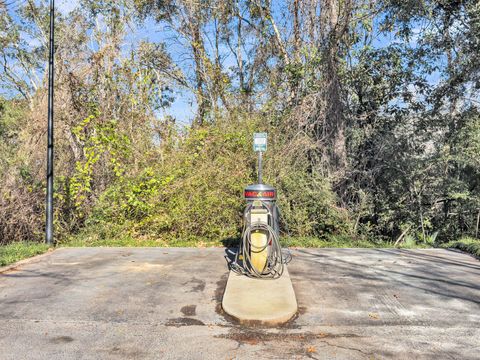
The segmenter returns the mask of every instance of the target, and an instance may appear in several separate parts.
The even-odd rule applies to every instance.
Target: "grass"
[[[462,238],[458,240],[452,241],[441,245],[441,247],[446,248],[451,248],[458,249],[465,252],[469,253],[478,257],[480,257],[480,240],[472,238],[466,237],[467,238]]]
[[[236,247],[240,240],[235,237],[213,241],[197,237],[193,237],[185,239],[171,239],[167,240],[141,236],[135,236],[130,234],[120,235],[118,233],[108,234],[101,231],[97,233],[90,231],[69,237],[63,240],[59,245],[63,247],[196,247],[200,248],[207,247]],[[331,236],[327,238],[303,237],[288,237],[282,236],[281,239],[282,246],[310,248],[393,248],[393,242],[361,240],[346,236]],[[422,243],[405,243],[398,246],[401,248],[426,248],[432,246]]]
[[[170,237],[161,236],[157,237],[153,235],[148,236],[135,232],[134,222],[125,224],[119,224],[102,222],[94,225],[88,226],[78,233],[74,235],[67,236],[60,240],[57,245],[63,247],[196,247],[200,248],[207,247],[236,247],[240,241],[239,237],[224,238],[220,238],[213,240],[207,240],[203,237],[193,236],[186,238],[177,239]],[[369,240],[362,238],[356,239],[350,236],[332,235],[320,238],[316,237],[289,237],[282,235],[281,240],[282,246],[312,248],[393,248],[393,241]],[[426,248],[431,247],[430,245],[412,238],[404,241],[397,247],[402,248]]]
[[[392,247],[392,245],[388,243],[382,242],[376,242],[364,240],[357,240],[350,237],[344,236],[340,237],[333,236],[329,238],[301,237],[295,237],[281,238],[281,242],[283,246],[295,247],[316,248],[383,248]]]
[[[98,226],[96,229],[91,227],[85,229],[78,234],[69,236],[61,240],[58,245],[64,247],[200,247],[223,246],[223,244],[220,240],[216,241],[207,241],[197,237],[193,237],[185,239],[170,239],[167,241],[161,238],[157,238],[140,235],[136,235],[125,231],[117,226]]]
[[[133,237],[128,235],[126,236],[101,238],[94,236],[85,236],[87,237],[77,236],[71,237],[60,243],[59,246],[64,247],[202,247],[223,246],[222,242],[218,241],[203,241],[194,238],[190,239],[173,239],[167,242],[163,240],[139,237]]]
[[[49,249],[48,245],[40,243],[26,242],[16,242],[6,245],[0,245],[0,266],[5,266],[24,259],[37,255],[41,254],[45,252]]]
[[[167,239],[151,237],[120,230],[116,225],[110,225],[106,226],[98,226],[95,231],[91,226],[78,234],[62,239],[59,245],[63,247],[200,247],[235,247],[239,243],[240,239],[236,237],[214,240],[206,240],[202,237],[194,236],[184,239],[177,239],[171,238]],[[289,237],[281,236],[281,242],[283,246],[296,247],[304,247],[323,248],[328,247],[351,248],[361,248],[392,247],[392,245],[384,242],[375,242],[363,240],[356,240],[346,236],[331,236],[327,238],[303,237]]]

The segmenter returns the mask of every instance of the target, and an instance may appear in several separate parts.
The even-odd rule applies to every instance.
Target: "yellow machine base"
[[[266,246],[268,239],[268,232],[261,230],[257,230],[253,232],[252,231],[250,240],[252,246],[250,254],[251,264],[254,266],[258,273],[262,273],[266,265],[267,260],[268,256],[268,250]],[[262,210],[256,211],[255,210],[250,213],[251,219],[251,223],[260,222],[268,224],[268,217],[267,213]],[[259,251],[261,249],[265,247],[265,250]]]
[[[267,247],[265,247],[268,240],[267,234],[262,231],[256,231],[251,234],[251,238],[252,250],[250,254],[251,258],[251,262],[257,271],[261,274],[265,267],[267,261],[268,253]],[[253,250],[260,249],[264,247],[266,248],[264,250],[257,252]]]

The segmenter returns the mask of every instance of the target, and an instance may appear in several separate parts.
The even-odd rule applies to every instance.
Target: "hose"
[[[275,218],[265,202],[261,202],[263,208],[267,210],[268,223],[262,222],[250,222],[250,214],[253,204],[247,205],[244,212],[244,227],[240,246],[235,257],[235,261],[231,264],[232,269],[238,273],[251,277],[265,279],[275,279],[280,277],[283,273],[285,263],[279,239],[279,234],[276,228]],[[267,258],[265,266],[263,270],[259,271],[252,265],[251,258],[251,253],[258,253],[267,249]],[[267,233],[267,240],[265,245],[258,247],[252,244],[251,239],[251,233],[259,230]],[[274,211],[278,214],[278,208],[274,204]],[[271,223],[275,228],[270,225]]]

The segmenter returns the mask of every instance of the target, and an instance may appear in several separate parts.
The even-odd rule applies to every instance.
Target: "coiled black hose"
[[[262,207],[267,210],[268,224],[263,222],[257,222],[251,223],[249,217],[253,204],[249,204],[245,209],[244,214],[244,225],[241,243],[235,257],[235,261],[232,264],[232,269],[237,272],[252,277],[266,279],[274,279],[278,278],[283,274],[284,266],[284,260],[277,230],[273,228],[270,224],[274,224],[274,217],[266,203],[262,202]],[[251,262],[251,253],[263,252],[267,248],[267,258],[265,266],[263,270],[259,272]],[[258,247],[252,244],[251,239],[251,233],[260,230],[267,233],[267,240],[264,246]],[[276,213],[278,212],[275,206]]]

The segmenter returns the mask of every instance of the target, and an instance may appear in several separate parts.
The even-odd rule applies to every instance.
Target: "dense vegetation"
[[[255,181],[256,158],[252,148],[252,132],[265,131],[269,133],[269,148],[265,156],[265,182],[278,187],[283,227],[294,245],[316,245],[316,241],[384,244],[443,244],[463,236],[478,237],[480,217],[480,9],[479,1],[421,0],[413,1],[335,0],[233,1],[79,0],[80,6],[57,16],[55,108],[56,133],[55,184],[55,225],[57,242],[156,244],[160,245],[228,243],[240,234],[243,187]],[[46,0],[0,2],[0,242],[43,241],[45,182],[48,9]],[[194,112],[190,119],[177,115],[179,98],[191,101]]]

